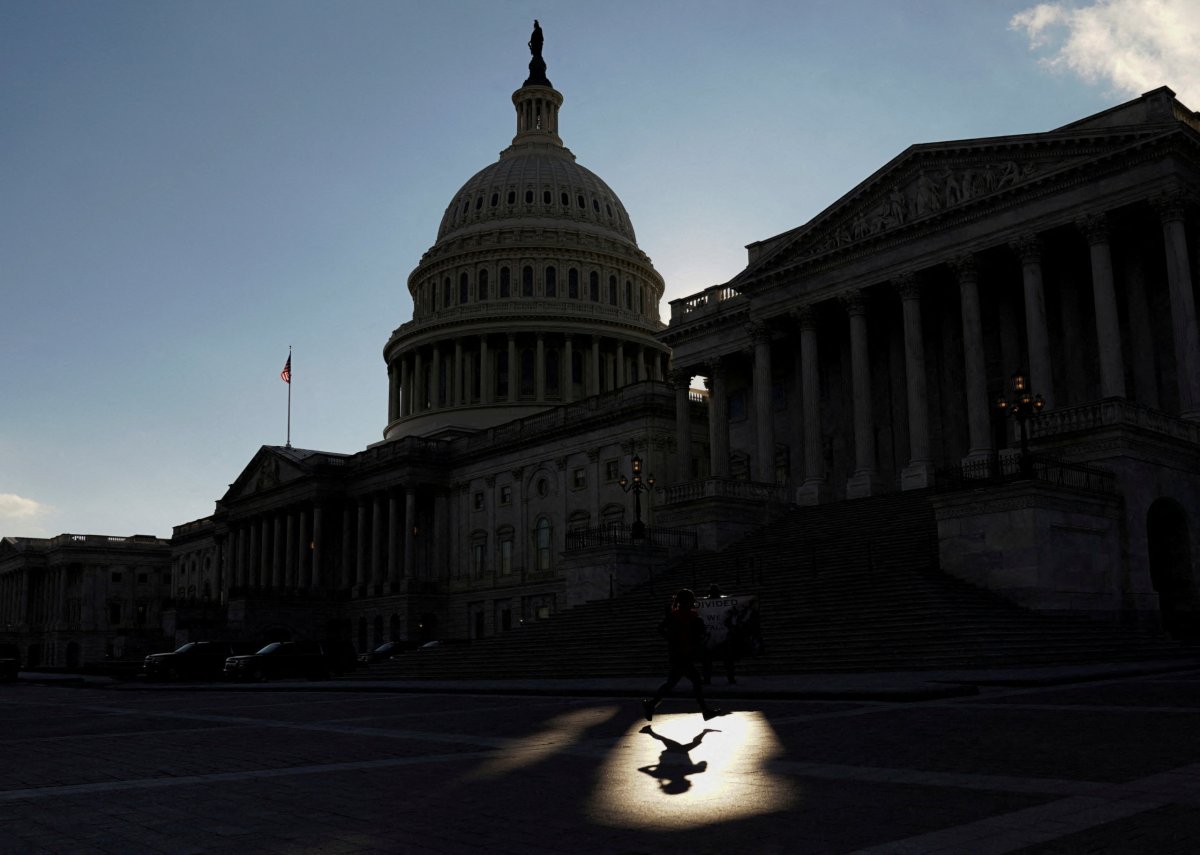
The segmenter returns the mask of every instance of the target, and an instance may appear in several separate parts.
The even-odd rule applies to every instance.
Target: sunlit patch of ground
[[[617,706],[600,706],[568,712],[549,720],[544,728],[529,736],[513,741],[507,748],[504,754],[486,762],[466,776],[467,780],[493,779],[532,766],[569,747],[580,740],[589,728],[602,724],[617,714]]]
[[[639,722],[632,725],[603,764],[588,811],[593,820],[608,825],[659,830],[703,826],[786,809],[797,802],[801,789],[793,781],[768,771],[769,761],[782,755],[783,747],[761,712],[738,712],[706,722],[696,713],[681,715],[656,715],[652,723]]]

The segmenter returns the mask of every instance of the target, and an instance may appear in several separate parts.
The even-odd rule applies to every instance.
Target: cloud
[[[15,534],[27,537],[44,537],[40,526],[35,526],[34,521],[50,512],[50,506],[10,492],[0,492],[0,534]],[[4,531],[7,527],[13,525],[22,526],[22,531],[10,532]]]
[[[1089,83],[1106,83],[1118,94],[1134,96],[1166,84],[1173,89],[1181,101],[1195,109],[1200,106],[1200,65],[1196,61],[1196,46],[1200,39],[1200,4],[1193,0],[1098,0],[1086,5],[1061,0],[1035,5],[1013,16],[1009,28],[1027,33],[1032,49],[1050,51],[1040,62],[1051,70],[1074,73]]]

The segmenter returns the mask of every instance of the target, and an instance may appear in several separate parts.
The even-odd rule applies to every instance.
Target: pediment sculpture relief
[[[1040,169],[1034,162],[1023,164],[1011,160],[966,167],[945,167],[933,165],[920,169],[916,175],[877,194],[869,201],[858,206],[815,235],[815,241],[800,250],[799,257],[808,257],[852,244],[857,241],[956,206],[964,202],[1000,191],[1024,181]]]
[[[254,488],[255,492],[269,489],[279,484],[280,478],[280,464],[277,458],[272,457],[263,461],[254,479]]]

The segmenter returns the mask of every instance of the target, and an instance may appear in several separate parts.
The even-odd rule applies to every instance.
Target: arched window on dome
[[[522,268],[522,297],[534,297],[534,279],[532,266],[527,265]]]
[[[546,352],[545,361],[546,378],[545,379],[545,389],[547,396],[556,397],[560,396],[560,361],[558,349],[551,349]]]
[[[494,192],[491,196],[490,203],[490,207],[494,208],[498,206],[499,202],[499,196],[498,192]]]
[[[480,210],[483,207],[484,197],[481,195],[476,198],[476,202],[475,207],[476,211]]]
[[[632,310],[633,308],[633,292],[632,283],[628,278],[625,282],[625,295],[624,293],[625,308]]]
[[[519,393],[520,397],[533,397],[536,389],[535,382],[536,360],[535,352],[531,349],[523,349],[520,354],[520,382]]]
[[[502,299],[511,298],[511,284],[510,269],[506,266],[500,268],[499,297]]]
[[[570,204],[570,200],[569,195],[566,191],[562,191],[560,196],[560,200],[562,207],[567,208]]]
[[[486,268],[478,270],[478,300],[485,301],[489,299],[488,288],[488,270]]]
[[[608,283],[608,303],[611,305],[616,306],[618,301],[617,298],[617,280],[614,275],[610,275]]]
[[[443,293],[442,308],[447,308],[451,305],[452,295],[452,286],[450,278],[446,277],[443,284]]]
[[[543,190],[543,205],[550,205],[552,202],[552,192],[548,189]]]
[[[592,205],[594,212],[599,213],[600,208],[599,207],[599,202],[593,196],[592,201]]]
[[[639,313],[645,313],[645,290],[643,285],[639,285],[637,289],[637,309]]]
[[[534,193],[532,189],[525,191],[525,204],[533,204]]]
[[[550,298],[557,297],[557,278],[556,267],[552,266],[548,266],[545,271],[545,296]]]
[[[458,299],[459,305],[464,305],[468,302],[469,292],[469,278],[468,273],[464,272],[460,274]]]
[[[568,296],[572,299],[578,299],[580,295],[579,292],[579,271],[575,268],[570,268],[568,272]]]
[[[584,196],[581,194],[577,194],[577,204],[580,209],[586,209],[586,202]]]
[[[599,293],[599,274],[595,271],[591,271],[589,275],[589,295],[592,302],[599,302],[600,298]]]
[[[515,204],[516,194],[514,190],[509,190],[507,194],[506,199],[507,204],[511,206],[511,205]]]

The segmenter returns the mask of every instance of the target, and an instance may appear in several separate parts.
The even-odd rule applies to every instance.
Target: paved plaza
[[[1194,853],[1200,851],[1200,671],[1158,671],[1055,685],[1007,686],[926,679],[950,692],[928,691],[924,700],[871,700],[865,687],[905,681],[898,677],[826,679],[821,693],[811,683],[750,677],[734,690],[714,686],[730,715],[705,722],[685,695],[665,702],[652,722],[644,721],[635,695],[653,688],[643,678],[605,696],[618,682],[568,684],[559,695],[545,685],[488,685],[488,693],[442,692],[413,685],[272,683],[262,687],[14,684],[0,686],[0,853],[551,853],[625,855],[729,853]]]

